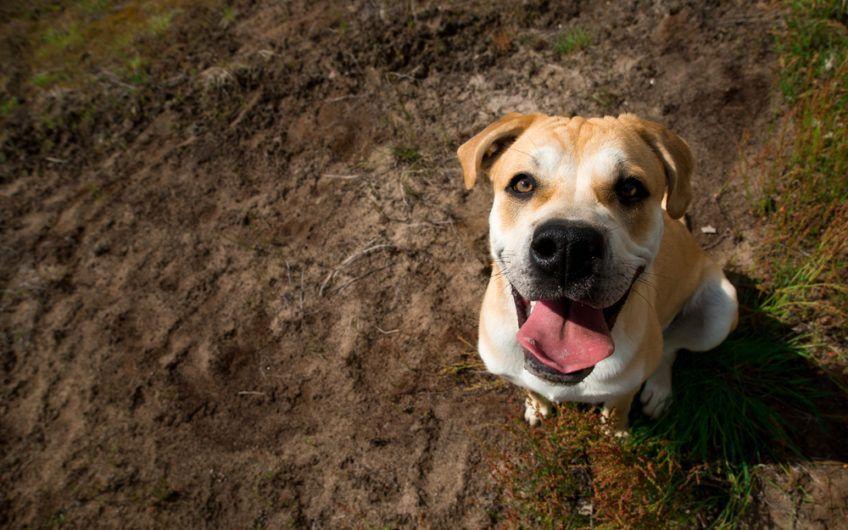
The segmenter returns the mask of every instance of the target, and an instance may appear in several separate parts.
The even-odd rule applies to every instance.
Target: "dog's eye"
[[[630,176],[619,181],[616,185],[615,192],[620,202],[626,205],[632,205],[638,203],[648,196],[648,192],[644,185],[636,178]]]
[[[508,186],[508,190],[518,195],[527,195],[536,189],[536,183],[532,176],[524,173],[520,173],[513,177]]]

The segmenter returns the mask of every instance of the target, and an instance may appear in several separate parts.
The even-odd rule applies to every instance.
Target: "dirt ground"
[[[71,527],[485,527],[496,523],[501,504],[482,451],[522,411],[520,392],[482,373],[473,352],[478,306],[487,279],[486,216],[491,194],[485,183],[466,193],[453,152],[462,141],[508,110],[593,115],[630,111],[665,122],[690,142],[698,162],[692,218],[701,243],[734,267],[744,269],[752,222],[734,169],[741,152],[757,146],[774,109],[773,7],[752,2],[640,1],[606,2],[530,0],[506,9],[488,2],[407,4],[359,1],[340,8],[331,2],[262,2],[240,5],[236,23],[198,38],[187,16],[163,44],[172,58],[153,73],[152,95],[128,118],[94,127],[81,136],[57,135],[51,160],[10,158],[0,188],[0,325],[2,329],[0,376],[0,523],[11,528],[67,525]],[[836,527],[847,489],[839,462],[825,464],[836,470],[805,490],[829,498],[804,520],[804,502],[762,496],[761,521]],[[590,44],[565,54],[555,46],[558,36],[576,27],[591,34]],[[59,93],[56,105],[74,105],[73,95]],[[706,224],[718,229],[715,235],[699,233]]]

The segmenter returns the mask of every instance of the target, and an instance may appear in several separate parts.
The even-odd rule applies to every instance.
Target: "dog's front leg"
[[[601,414],[603,420],[613,435],[620,436],[626,435],[626,430],[628,426],[628,418],[633,400],[639,388],[637,388],[625,394],[604,402]]]
[[[525,400],[525,410],[524,417],[525,421],[532,426],[537,425],[541,420],[550,416],[554,410],[554,404],[535,392],[527,390],[527,397]]]

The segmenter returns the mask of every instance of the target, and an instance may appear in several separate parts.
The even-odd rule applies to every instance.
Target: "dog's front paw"
[[[670,379],[662,377],[652,377],[647,380],[641,394],[641,400],[645,414],[654,419],[658,418],[666,409],[670,401],[672,389]]]
[[[629,437],[627,411],[623,414],[615,408],[606,405],[602,408],[600,418],[603,431],[608,435],[614,436],[618,438],[624,438]]]
[[[549,417],[551,413],[551,406],[548,404],[529,396],[525,400],[525,406],[524,419],[529,425],[534,426],[540,423],[542,419]]]

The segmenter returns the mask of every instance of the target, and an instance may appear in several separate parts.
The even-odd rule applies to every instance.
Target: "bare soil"
[[[507,8],[487,2],[414,4],[358,1],[342,7],[332,2],[261,2],[239,5],[236,23],[199,33],[205,11],[186,11],[159,45],[163,57],[142,97],[122,96],[132,110],[51,136],[51,159],[31,156],[44,146],[32,116],[14,114],[8,122],[10,151],[0,188],[0,350],[0,523],[9,527],[67,526],[76,527],[484,527],[497,523],[501,504],[482,452],[522,410],[520,392],[484,374],[474,352],[478,306],[488,277],[486,219],[491,193],[485,182],[465,193],[453,152],[462,141],[508,110],[590,115],[632,112],[667,123],[690,142],[698,162],[692,213],[695,233],[710,251],[743,270],[752,221],[734,169],[741,153],[756,147],[770,122],[774,101],[773,8],[751,2],[641,1],[605,2],[532,0]],[[845,507],[844,468],[838,462],[817,469],[831,478],[809,522],[836,528]],[[803,521],[804,500],[769,503],[766,495],[760,502],[762,521]],[[568,53],[557,53],[556,40],[574,27],[590,32],[591,44]],[[64,117],[91,102],[67,92],[48,96]],[[700,234],[706,224],[718,233]]]

